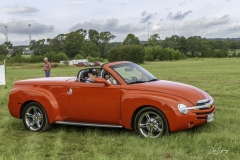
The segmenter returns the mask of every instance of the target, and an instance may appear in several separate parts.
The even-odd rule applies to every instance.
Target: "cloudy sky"
[[[190,36],[199,36],[207,38],[236,38],[240,37],[240,0],[37,0],[0,0],[0,44],[4,43],[6,39],[4,34],[6,30],[5,25],[8,29],[8,39],[12,42],[14,46],[19,45],[29,45],[29,39],[28,35],[29,29],[28,25],[31,24],[31,38],[37,40],[42,39],[53,38],[59,34],[63,34],[80,29],[86,29],[84,30],[94,29],[100,32],[105,31],[109,31],[117,37],[113,41],[121,42],[126,38],[127,34],[131,33],[138,37],[141,41],[146,41],[151,34],[159,34],[161,39],[165,39],[166,37],[170,37],[175,34],[179,36],[189,37]]]

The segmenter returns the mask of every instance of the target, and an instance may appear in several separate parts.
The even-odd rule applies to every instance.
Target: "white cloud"
[[[79,23],[75,25],[70,28],[70,31],[74,31],[80,29],[86,29],[84,30],[94,29],[100,32],[108,31],[116,33],[125,33],[127,34],[134,31],[141,31],[142,29],[142,28],[134,26],[132,26],[129,24],[120,24],[118,20],[116,19],[109,19],[107,20],[92,20],[88,22]]]
[[[19,14],[26,13],[34,13],[39,11],[39,10],[33,7],[29,7],[25,6],[16,5],[14,6],[8,6],[3,9],[5,11],[10,14],[17,14],[21,13]]]
[[[42,24],[32,20],[27,21],[18,19],[12,19],[12,20],[5,22],[6,23],[0,22],[0,30],[1,32],[5,32],[5,26],[8,26],[8,33],[21,34],[27,34],[29,29],[28,24],[31,24],[31,33],[34,34],[40,34],[49,33],[54,31],[54,29],[53,25],[50,25]]]
[[[113,0],[43,0],[39,1],[27,0],[6,0],[0,2],[0,44],[4,43],[5,39],[4,35],[5,29],[5,25],[8,25],[9,31],[9,38],[13,44],[19,44],[28,42],[28,24],[32,23],[32,29],[33,39],[38,40],[38,38],[52,38],[58,35],[79,29],[94,29],[100,32],[105,31],[109,31],[117,37],[112,41],[123,41],[127,34],[132,33],[141,40],[147,40],[148,35],[159,34],[162,40],[176,33],[176,35],[188,37],[197,35],[203,37],[222,38],[226,37],[235,38],[240,37],[240,18],[237,14],[239,11],[240,1],[238,0],[191,0],[183,0],[179,1],[173,0],[162,1],[152,0],[150,3],[145,0],[125,0],[121,1]]]
[[[228,24],[228,23],[230,19],[228,15],[225,15],[219,18],[214,17],[210,18],[203,17],[195,20],[189,21],[185,21],[181,23],[180,22],[179,28],[182,29],[186,29],[193,28],[191,29],[197,28],[195,29],[201,28],[205,29],[209,27],[222,25],[227,24]]]

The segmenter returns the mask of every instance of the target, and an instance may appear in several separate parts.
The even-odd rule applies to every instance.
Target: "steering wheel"
[[[132,79],[133,83],[134,82],[138,80],[137,77],[133,76]]]

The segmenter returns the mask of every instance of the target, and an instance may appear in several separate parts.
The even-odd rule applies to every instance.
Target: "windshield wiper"
[[[141,83],[145,83],[147,81],[132,81],[134,82],[130,82],[127,84],[132,84]]]
[[[150,80],[147,82],[157,81],[159,80],[155,78]]]

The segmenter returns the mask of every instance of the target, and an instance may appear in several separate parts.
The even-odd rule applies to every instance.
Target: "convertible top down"
[[[105,63],[101,68],[97,68],[99,76],[91,83],[85,83],[88,76],[88,68],[84,68],[78,72],[76,77],[56,77],[21,80],[15,82],[14,86],[9,95],[8,109],[11,115],[16,118],[23,119],[24,126],[29,130],[38,132],[50,129],[52,124],[80,125],[87,126],[110,127],[123,127],[127,129],[135,129],[141,136],[154,138],[165,135],[165,133],[188,129],[214,120],[215,110],[214,100],[208,93],[190,85],[158,79],[139,65],[126,61]],[[116,84],[111,84],[105,79],[106,75],[110,75],[116,80]]]

